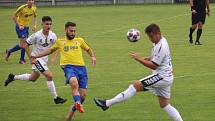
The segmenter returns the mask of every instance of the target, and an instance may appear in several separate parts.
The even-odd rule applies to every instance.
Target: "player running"
[[[58,96],[56,90],[55,85],[53,79],[53,75],[51,71],[48,68],[47,64],[48,60],[48,56],[43,56],[45,57],[37,58],[36,62],[32,67],[32,73],[30,74],[24,74],[18,75],[10,74],[9,73],[8,78],[5,82],[5,86],[6,86],[10,83],[16,80],[32,81],[35,82],[39,77],[41,72],[46,78],[47,80],[47,85],[54,99],[55,104],[61,104],[67,101],[66,99],[63,99]],[[34,55],[40,52],[48,49],[55,43],[57,38],[55,34],[51,30],[52,25],[52,21],[51,17],[47,16],[43,16],[42,19],[42,30],[39,31],[33,34],[26,40],[24,44],[25,46],[26,52],[30,59],[31,55]],[[31,53],[30,54],[29,46],[32,45],[33,45],[33,49]]]
[[[11,48],[6,49],[6,51],[5,60],[8,61],[11,54],[12,53],[21,49],[21,54],[19,63],[21,64],[25,64],[26,62],[24,56],[25,58],[25,52],[24,43],[27,38],[28,38],[29,32],[29,27],[30,19],[33,15],[34,19],[34,25],[32,29],[32,31],[34,31],[35,33],[37,26],[37,15],[36,11],[37,9],[35,5],[34,4],[34,0],[27,0],[27,4],[25,4],[19,7],[16,11],[13,16],[13,19],[16,25],[15,30],[16,28],[16,32],[20,41],[20,42],[19,46],[18,44]]]
[[[112,99],[106,100],[97,99],[97,98],[94,99],[95,103],[105,111],[106,110],[110,107],[115,104],[126,100],[134,96],[136,92],[151,90],[153,90],[157,96],[159,101],[160,106],[163,110],[167,112],[170,117],[175,121],[183,121],[179,113],[174,107],[170,105],[170,89],[173,82],[172,64],[171,63],[170,52],[169,47],[167,41],[161,34],[159,26],[155,24],[152,24],[147,27],[146,26],[145,32],[148,36],[154,46],[152,49],[152,53],[150,57],[141,57],[138,53],[134,52],[130,52],[130,56],[134,59],[148,68],[153,70],[152,75],[150,75],[146,77],[139,80],[134,81],[128,88],[128,89],[120,93]]]
[[[200,40],[200,38],[202,33],[202,29],[205,22],[206,17],[206,13],[209,16],[210,15],[209,0],[189,0],[190,2],[191,9],[192,15],[192,26],[190,27],[189,40],[189,41],[192,45],[193,41],[192,35],[196,28],[198,27],[196,41],[195,40],[195,45],[201,45]],[[207,12],[206,10],[207,7]]]
[[[96,59],[95,55],[93,51],[86,42],[82,38],[76,37],[76,24],[72,22],[67,22],[65,25],[66,38],[58,39],[56,43],[50,48],[44,51],[33,56],[31,57],[34,58],[39,58],[50,54],[57,50],[60,52],[60,57],[61,55],[60,61],[60,65],[64,71],[66,79],[66,84],[70,84],[72,92],[72,94],[75,104],[70,107],[68,114],[66,118],[67,121],[71,120],[74,116],[75,111],[77,110],[81,113],[84,113],[84,109],[82,105],[86,97],[87,91],[88,79],[87,72],[84,61],[82,55],[82,49],[86,51],[89,55],[93,66],[94,65],[96,64]]]

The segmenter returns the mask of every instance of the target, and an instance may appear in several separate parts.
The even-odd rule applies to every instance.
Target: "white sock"
[[[16,75],[14,76],[14,80],[29,80],[31,74],[23,74],[19,75]]]
[[[176,110],[178,109],[176,109],[172,106],[170,104],[168,105],[162,109],[167,112],[170,117],[175,121],[183,121],[183,120],[178,111]]]
[[[50,93],[51,91],[51,95],[55,98],[57,97],[57,94],[55,86],[54,81],[47,81],[47,88],[48,86]]]
[[[123,92],[119,93],[118,95],[111,99],[110,100],[106,100],[106,104],[108,107],[112,106],[112,105],[126,100],[130,98],[135,95],[136,91],[136,90],[133,85],[130,85],[128,89]]]

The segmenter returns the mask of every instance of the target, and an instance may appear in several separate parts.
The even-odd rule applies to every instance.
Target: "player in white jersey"
[[[95,102],[97,106],[101,107],[103,111],[107,110],[110,107],[115,104],[126,100],[134,96],[136,92],[142,91],[153,90],[157,96],[159,101],[160,107],[175,121],[183,121],[179,113],[170,103],[170,89],[173,82],[173,78],[172,67],[169,48],[168,44],[166,40],[161,34],[159,26],[155,24],[150,24],[152,25],[147,26],[145,30],[145,32],[148,36],[154,46],[152,49],[152,53],[150,57],[141,57],[138,53],[134,52],[130,52],[130,56],[134,59],[150,69],[152,69],[153,70],[152,75],[150,75],[146,77],[139,80],[134,81],[128,88],[128,89],[118,94],[118,95],[111,99],[107,100],[103,100],[95,98],[94,99]]]
[[[43,16],[42,21],[42,29],[39,31],[31,35],[25,42],[25,46],[26,52],[29,57],[30,58],[36,54],[49,48],[54,44],[56,43],[57,37],[51,30],[52,25],[52,21],[51,17],[47,16]],[[49,70],[47,64],[48,60],[48,56],[43,56],[45,57],[38,58],[36,62],[32,67],[32,73],[30,74],[24,74],[18,75],[10,74],[9,73],[8,78],[5,82],[5,86],[6,86],[10,83],[16,80],[22,80],[31,81],[35,82],[39,77],[41,72],[46,78],[47,80],[47,85],[54,99],[55,104],[61,104],[67,101],[67,100],[62,98],[57,95],[56,89],[54,84],[52,72]],[[33,49],[32,52],[30,52],[29,47],[31,45],[33,45]]]

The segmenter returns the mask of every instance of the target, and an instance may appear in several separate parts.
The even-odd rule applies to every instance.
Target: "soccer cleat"
[[[62,104],[66,102],[67,100],[68,99],[64,99],[62,98],[57,96],[54,100],[55,104]]]
[[[5,80],[5,86],[6,86],[13,81],[14,81],[14,79],[15,75],[13,74],[9,74],[7,80]]]
[[[193,42],[192,36],[190,34],[189,37],[189,41],[191,45]]]
[[[22,64],[26,64],[26,61],[24,60],[20,60],[19,63]]]
[[[72,121],[70,120],[74,119],[75,115],[75,112],[70,110],[72,109],[70,108],[74,107],[72,105],[69,109],[68,113],[66,117],[66,121]]]
[[[106,100],[102,100],[95,98],[94,97],[94,102],[95,102],[97,106],[101,107],[103,111],[105,111],[110,107],[106,106]]]
[[[197,42],[196,40],[195,45],[203,45],[198,41]]]
[[[80,102],[76,102],[75,104],[75,108],[81,113],[84,113],[85,111],[83,107]]]
[[[5,54],[5,60],[8,61],[10,56],[10,51],[9,53],[8,49],[6,49]]]

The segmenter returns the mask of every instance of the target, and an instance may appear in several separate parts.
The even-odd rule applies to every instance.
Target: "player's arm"
[[[29,59],[31,58],[31,54],[29,46],[31,45],[29,44],[25,41],[24,43],[24,47],[27,55],[28,55]]]
[[[207,15],[210,16],[210,9],[209,4],[209,0],[206,0],[206,5],[207,11]]]
[[[14,13],[12,17],[12,18],[16,25],[17,24],[19,27],[19,29],[24,29],[24,26],[20,25],[19,26],[18,19],[17,21],[18,16],[24,8],[26,6],[22,5],[24,6],[20,6]]]
[[[37,13],[35,9],[34,16],[34,25],[32,31],[36,31],[37,29]]]
[[[93,66],[96,64],[96,57],[94,52],[92,48],[88,48],[90,49],[86,50],[89,55],[91,59],[91,62]]]
[[[144,65],[145,66],[153,70],[157,69],[158,65],[152,62],[150,58],[146,57],[145,59],[145,57],[141,57],[138,53],[134,52],[130,52],[129,55],[137,61]]]
[[[51,60],[50,59],[50,64],[53,65],[54,65],[54,64],[57,59],[59,55],[59,50],[58,50],[56,51],[55,51]]]
[[[53,53],[53,52],[57,50],[57,49],[52,48],[48,48],[48,49],[43,51],[39,53],[34,56],[31,56],[31,58],[35,58],[34,59],[46,56]]]
[[[189,0],[189,3],[191,8],[191,12],[194,14],[196,14],[197,13],[194,6],[193,1],[194,0]]]

